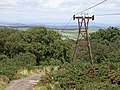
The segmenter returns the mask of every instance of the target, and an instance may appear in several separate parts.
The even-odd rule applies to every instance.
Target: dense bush
[[[64,40],[64,42],[61,38],[61,35],[57,32],[56,31],[48,30],[44,27],[36,27],[25,31],[20,31],[12,29],[4,28],[6,29],[0,28],[1,33],[0,36],[1,37],[3,38],[0,38],[1,44],[0,48],[2,52],[1,53],[0,57],[4,59],[1,60],[1,66],[2,64],[3,63],[7,65],[8,65],[8,62],[14,62],[13,64],[17,66],[17,65],[21,66],[19,65],[23,66],[23,62],[25,66],[27,64],[36,65],[34,64],[38,65],[43,64],[44,61],[47,65],[54,63],[53,62],[53,61],[55,62],[60,60],[60,63],[58,64],[62,63],[67,62],[65,61],[70,62],[71,58],[72,41],[68,41]]]
[[[108,63],[94,64],[96,65],[92,66],[86,63],[86,64],[78,62],[77,63],[71,64],[66,64],[57,72],[51,74],[47,74],[47,76],[43,76],[40,81],[38,85],[47,87],[47,90],[116,90],[120,88],[120,68],[119,63],[114,64]]]
[[[34,67],[36,58],[34,54],[28,53],[21,53],[18,55],[14,56],[14,60],[13,65],[22,66],[33,65]]]
[[[108,61],[115,62],[120,62],[120,52],[119,54],[120,50],[120,30],[117,28],[111,27],[105,30],[100,29],[100,30],[96,32],[91,34],[90,37],[92,46],[92,50],[95,62],[97,63],[104,62],[110,62]]]
[[[101,29],[97,32],[91,34],[90,37],[92,39],[97,39],[98,42],[105,44],[107,44],[107,45],[112,42],[119,42],[120,38],[120,30],[117,28],[113,27],[109,27],[109,28],[105,30],[103,29]]]
[[[7,28],[0,28],[0,75],[6,76],[11,80],[19,78],[19,76],[16,76],[17,71],[22,68],[26,68],[35,66],[36,65],[60,65],[64,63],[65,62],[70,62],[71,58],[72,41],[66,40],[62,41],[61,36],[58,32],[52,30],[48,30],[44,27],[33,27],[35,28],[31,28],[25,31],[23,31]]]

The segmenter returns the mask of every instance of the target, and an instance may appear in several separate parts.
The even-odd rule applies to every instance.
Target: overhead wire
[[[71,21],[72,20],[72,16],[66,25],[63,30],[65,30]]]
[[[95,15],[98,16],[115,16],[120,15],[120,13],[112,13],[110,14],[105,14]]]
[[[74,14],[75,15],[82,13],[91,9],[107,1],[108,0],[104,0],[104,1],[98,3],[82,11],[78,13]],[[67,24],[65,26],[63,30],[65,30],[68,26],[72,19],[72,17],[71,17]]]
[[[108,0],[104,0],[104,1],[98,3],[82,11],[75,14],[73,15],[76,15],[82,13],[91,9],[107,1]]]

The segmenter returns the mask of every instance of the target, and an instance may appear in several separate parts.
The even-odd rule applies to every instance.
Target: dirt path
[[[33,90],[34,87],[37,83],[39,81],[40,75],[33,75],[33,76],[20,80],[15,81],[14,84],[10,85],[7,89],[6,87],[6,90]]]

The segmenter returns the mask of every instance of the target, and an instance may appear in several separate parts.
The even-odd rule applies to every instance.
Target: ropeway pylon
[[[73,19],[73,20],[77,19],[78,20],[78,24],[79,30],[76,42],[73,55],[72,61],[74,62],[79,55],[77,55],[78,49],[79,51],[80,44],[86,44],[88,48],[89,57],[90,59],[90,63],[93,64],[93,59],[92,54],[91,47],[88,34],[88,29],[89,21],[90,19],[94,20],[94,15],[91,17],[85,15],[87,14],[85,14],[81,16],[77,16],[77,18],[74,14]]]

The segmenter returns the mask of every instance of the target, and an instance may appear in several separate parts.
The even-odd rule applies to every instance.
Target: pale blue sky
[[[54,25],[54,23],[64,23],[68,22],[68,21],[73,14],[83,10],[99,2],[101,2],[101,0],[89,0],[89,3],[88,0],[0,0],[0,22],[9,22],[26,23],[39,23],[44,24],[49,23]],[[88,11],[86,12],[89,13],[91,14],[89,15],[96,14],[94,15],[109,13],[119,13],[120,11],[120,0],[107,0],[107,2]],[[107,16],[105,17],[96,17],[95,21],[93,22],[97,23],[114,24],[119,24],[120,26],[120,16],[111,16],[107,17]],[[73,22],[75,22],[74,20]]]

